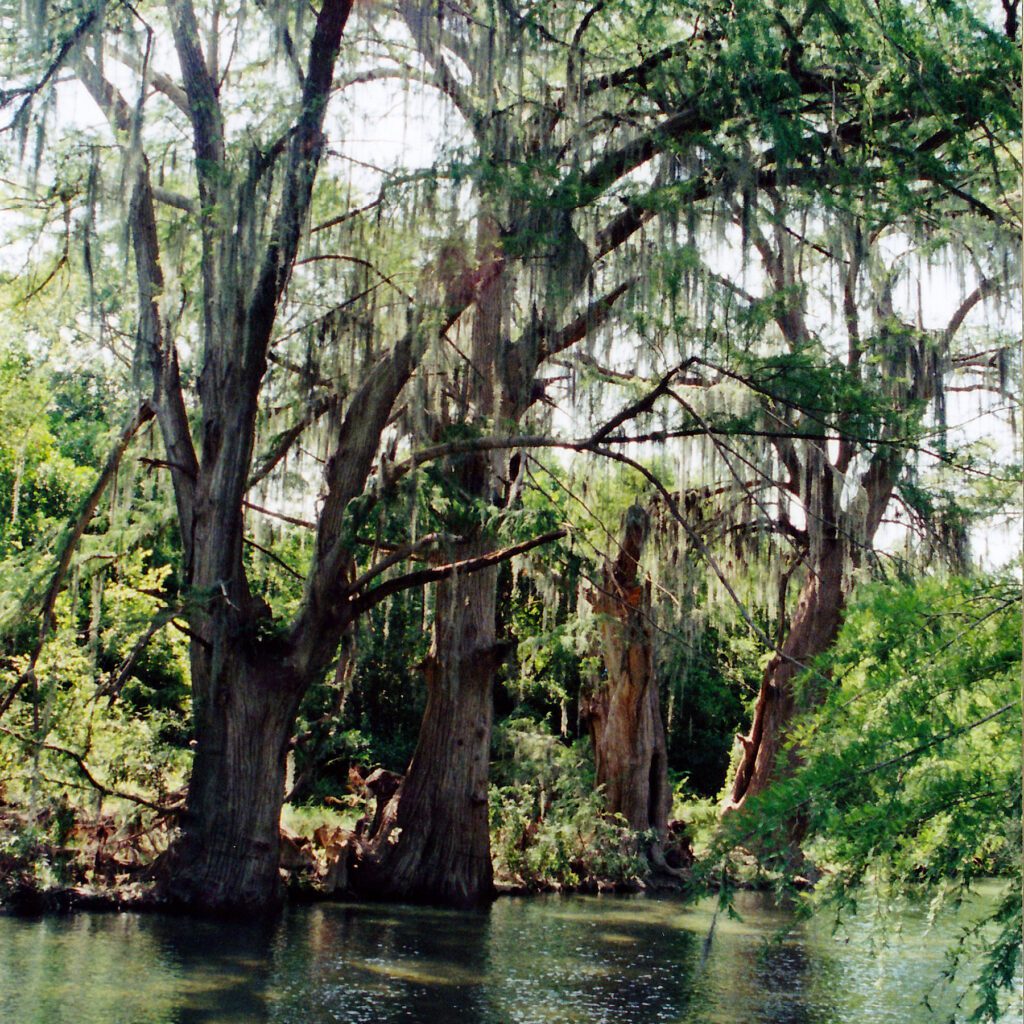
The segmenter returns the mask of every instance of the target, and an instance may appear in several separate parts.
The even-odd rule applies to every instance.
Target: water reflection
[[[22,1024],[323,1024],[330,1022],[502,1024],[832,1024],[837,1021],[865,1024],[938,1022],[921,1001],[942,966],[942,950],[953,931],[925,934],[922,916],[908,910],[899,949],[877,952],[858,925],[837,942],[826,921],[802,924],[780,939],[788,915],[751,893],[738,900],[743,921],[719,918],[710,957],[702,965],[701,950],[712,917],[710,907],[691,908],[672,900],[599,897],[508,899],[477,915],[404,907],[337,904],[294,908],[272,929],[219,925],[158,916],[102,915],[28,921],[0,916],[0,1021]]]
[[[279,984],[273,996],[272,1021],[319,1021],[376,1022],[459,1020],[470,1022],[486,1020],[484,992],[489,975],[489,917],[485,914],[462,914],[437,910],[356,905],[348,906],[323,906],[293,911],[284,922],[281,946],[287,951],[279,973],[285,984]]]
[[[267,994],[273,985],[275,957],[280,927],[236,924],[230,927],[212,922],[195,922],[179,917],[154,916],[137,920],[136,933],[157,945],[157,954],[151,969],[173,981],[177,988],[172,1008],[166,1019],[174,1024],[229,1024],[268,1021]],[[140,969],[146,969],[136,959]]]

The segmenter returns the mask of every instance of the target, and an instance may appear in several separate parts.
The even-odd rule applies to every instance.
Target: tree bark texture
[[[427,701],[416,750],[403,784],[378,832],[371,839],[353,876],[356,890],[366,895],[464,907],[487,903],[493,896],[487,797],[495,673],[500,660],[496,636],[496,568],[469,574],[456,574],[437,585],[432,648],[424,666]],[[475,300],[470,359],[460,417],[490,423],[497,405],[501,379],[495,368],[502,346],[509,285],[504,269],[483,281]],[[507,461],[506,452],[476,452],[450,460],[449,471],[464,500],[501,504],[499,492]],[[477,259],[479,267],[504,266],[499,227],[495,218],[483,215],[478,222]],[[471,520],[459,526],[464,540],[455,546],[458,561],[480,555],[498,546],[492,533]]]
[[[612,814],[621,814],[635,831],[655,830],[657,843],[665,839],[670,802],[665,733],[655,672],[651,618],[650,581],[641,578],[639,563],[649,526],[648,514],[640,506],[633,506],[627,511],[620,553],[605,568],[602,593],[590,597],[599,621],[605,676],[580,709],[587,722],[593,746],[598,784],[604,788],[606,809]]]
[[[739,809],[747,798],[763,792],[774,776],[789,724],[797,711],[793,682],[810,662],[830,649],[838,636],[850,588],[850,570],[858,567],[872,542],[892,493],[903,462],[898,455],[881,448],[876,452],[860,482],[862,501],[858,524],[850,513],[836,514],[839,525],[831,525],[824,532],[821,545],[808,572],[780,650],[773,657],[764,672],[749,733],[736,737],[742,750],[723,812]],[[833,470],[826,462],[823,472],[831,479]],[[826,492],[832,502],[831,483]]]
[[[260,398],[271,337],[296,258],[325,141],[322,129],[341,40],[352,0],[324,0],[312,31],[298,115],[291,132],[271,231],[255,258],[240,258],[236,243],[257,215],[252,177],[236,180],[228,163],[217,83],[202,48],[201,35],[192,0],[172,0],[171,13],[186,108],[192,125],[196,176],[201,208],[203,356],[199,380],[200,444],[193,439],[172,342],[165,336],[158,301],[163,281],[148,165],[143,160],[133,200],[132,223],[140,307],[140,335],[153,377],[153,406],[171,459],[184,559],[182,578],[190,598],[186,612],[192,632],[191,655],[195,755],[181,831],[166,856],[160,890],[166,899],[199,912],[260,912],[277,904],[279,896],[279,819],[284,796],[286,750],[302,694],[325,669],[348,620],[337,614],[316,644],[301,632],[287,642],[262,636],[271,610],[251,593],[242,557],[245,499],[252,467]],[[126,106],[97,74],[89,74],[94,94],[122,125]]]
[[[257,913],[277,904],[281,898],[279,826],[284,793],[286,755],[301,692],[295,681],[280,677],[273,659],[249,656],[237,648],[216,668],[209,658],[193,659],[193,675],[205,676],[195,695],[196,753],[180,835],[162,867],[162,895],[171,902],[206,912]]]
[[[487,790],[492,719],[492,686],[500,652],[495,642],[496,567],[461,577],[455,576],[438,584],[433,646],[424,666],[427,701],[416,750],[405,778],[353,871],[353,886],[358,895],[469,908],[489,901],[493,895],[493,875],[490,855]],[[479,541],[467,557],[485,551],[489,545]]]

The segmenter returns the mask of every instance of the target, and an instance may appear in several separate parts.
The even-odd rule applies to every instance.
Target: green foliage
[[[96,456],[90,445],[63,439],[60,418],[49,415],[54,399],[45,369],[22,350],[4,348],[0,353],[0,557],[21,550],[52,528],[54,522],[70,514],[91,473],[85,468]],[[91,420],[93,428],[103,420]]]
[[[314,804],[326,797],[339,798],[348,792],[350,766],[381,767],[404,774],[414,751],[425,700],[425,687],[416,666],[426,655],[429,637],[423,628],[423,595],[418,592],[401,593],[370,611],[348,643],[354,651],[354,669],[342,681],[332,675],[312,687],[303,702],[296,731],[302,739],[295,751],[296,778],[303,781],[293,799]]]
[[[680,784],[688,794],[711,798],[718,793],[725,779],[735,735],[744,723],[744,691],[750,684],[757,668],[747,663],[743,675],[730,671],[728,644],[714,629],[710,628],[690,643],[667,638],[663,640],[659,674],[665,681],[667,696],[663,703],[669,764],[681,775]]]
[[[498,880],[535,888],[571,888],[587,884],[634,882],[647,872],[646,858],[642,854],[642,837],[603,814],[601,793],[594,788],[594,771],[588,744],[583,740],[569,745],[528,718],[510,718],[496,729],[496,760],[489,800],[493,853]]]
[[[1013,578],[927,578],[916,583],[867,587],[850,611],[833,651],[817,668],[835,681],[819,708],[794,729],[789,740],[802,754],[799,768],[727,821],[721,848],[756,842],[762,861],[789,875],[805,868],[791,857],[794,822],[805,835],[805,848],[826,872],[815,893],[815,905],[854,907],[865,884],[890,901],[910,893],[930,898],[934,909],[964,900],[978,882],[993,875],[1018,877],[1021,857],[1020,586]],[[957,965],[970,954],[981,958],[976,1019],[993,1021],[1020,964],[1021,923],[1019,892],[1006,898],[991,918],[977,927],[950,954]],[[804,690],[822,687],[817,674]]]
[[[182,788],[188,764],[190,698],[187,680],[187,640],[169,625],[176,584],[169,564],[174,554],[166,540],[166,509],[158,486],[127,465],[99,508],[71,561],[66,588],[55,605],[53,630],[19,698],[5,715],[0,743],[0,775],[5,799],[35,807],[38,814],[80,813],[95,806],[95,792],[73,755],[78,755],[101,785],[160,802]],[[31,358],[18,343],[4,341],[0,356],[0,612],[4,655],[0,665],[0,694],[6,694],[23,676],[40,629],[35,606],[25,599],[42,594],[54,572],[53,544],[96,479],[96,466],[106,458],[112,428],[124,399],[115,375],[88,369],[80,374],[54,368],[61,360],[41,347]],[[38,847],[44,849],[53,836],[40,836]]]

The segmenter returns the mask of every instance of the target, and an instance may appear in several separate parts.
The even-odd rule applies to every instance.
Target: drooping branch
[[[35,667],[48,637],[53,628],[56,603],[63,586],[75,550],[95,514],[104,493],[117,472],[124,454],[139,429],[154,416],[154,410],[148,402],[143,402],[122,429],[92,489],[83,501],[75,518],[62,537],[58,545],[56,566],[44,593],[38,597],[30,595],[22,604],[19,615],[23,617],[38,606],[40,610],[39,630],[26,667],[0,702],[0,718],[6,712],[23,686],[34,678]]]
[[[94,789],[105,796],[126,800],[164,815],[175,815],[181,813],[183,807],[161,805],[134,794],[114,789],[100,782],[96,777],[82,756],[74,751],[51,743],[41,743],[19,732],[0,726],[0,732],[14,739],[29,748],[43,750],[56,753],[73,761],[80,773]]]
[[[717,577],[750,631],[764,646],[766,650],[773,652],[802,671],[811,673],[818,678],[822,678],[819,673],[802,662],[789,656],[780,648],[773,641],[755,621],[744,603],[735,590],[721,566],[699,534],[686,519],[677,502],[655,473],[625,454],[608,448],[595,446],[594,453],[632,468],[647,480],[664,501],[672,516],[682,527],[690,542]]]

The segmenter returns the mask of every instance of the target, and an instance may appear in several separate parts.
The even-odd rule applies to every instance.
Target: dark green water
[[[711,911],[667,900],[620,897],[548,897],[500,900],[487,914],[471,915],[403,907],[327,905],[292,909],[274,929],[254,929],[146,915],[88,915],[30,920],[0,917],[0,1020],[6,1024],[237,1024],[266,1021],[284,1024],[427,1022],[470,1024],[531,1024],[535,1022],[631,1024],[917,1024],[946,1022],[948,1015],[930,1012],[921,1000],[928,993],[936,1010],[951,1008],[953,993],[933,986],[956,925],[926,930],[923,913],[908,910],[899,917],[900,936],[879,952],[862,922],[835,937],[828,922],[804,924],[784,940],[772,942],[788,916],[757,894],[740,894],[741,922],[719,918],[709,956],[701,962]]]

